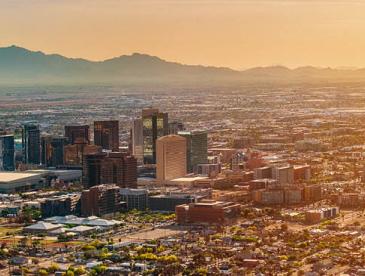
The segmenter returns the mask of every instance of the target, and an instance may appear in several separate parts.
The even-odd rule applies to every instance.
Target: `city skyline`
[[[130,54],[136,52],[158,56],[164,59],[183,63],[230,67],[234,69],[242,69],[258,66],[283,65],[291,68],[308,65],[323,67],[364,67],[363,59],[365,55],[362,50],[365,44],[362,34],[365,23],[363,16],[365,9],[365,2],[361,1],[324,0],[318,1],[289,1],[285,0],[267,1],[148,1],[143,0],[137,1],[67,1],[53,2],[44,0],[40,1],[10,1],[6,0],[1,2],[0,21],[1,47],[16,45],[34,50],[40,50],[46,53],[56,53],[71,57],[78,57],[94,60],[103,60],[124,54]]]
[[[0,275],[177,275],[181,276],[236,275],[365,275],[365,55],[364,50],[365,0],[61,0],[0,0]]]

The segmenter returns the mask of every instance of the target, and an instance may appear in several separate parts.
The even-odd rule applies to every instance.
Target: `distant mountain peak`
[[[57,54],[46,54],[40,51],[33,51],[14,45],[0,48],[0,84],[71,84],[90,84],[94,83],[136,85],[163,85],[167,84],[180,85],[217,85],[270,82],[289,83],[344,81],[363,81],[365,77],[365,69],[354,69],[348,70],[344,69],[320,68],[312,66],[304,66],[292,69],[282,65],[276,65],[264,67],[257,67],[241,71],[237,71],[229,68],[197,65],[188,65],[164,60],[156,56],[136,52],[129,55],[123,55],[102,61],[91,61],[83,59],[65,57]]]
[[[31,51],[25,48],[17,46],[18,45],[11,45],[11,46],[0,48],[0,50],[5,50],[16,51],[27,52],[31,52]]]
[[[25,48],[17,46],[18,45],[13,44],[13,45],[6,47],[3,48],[16,49],[22,49],[27,50]]]

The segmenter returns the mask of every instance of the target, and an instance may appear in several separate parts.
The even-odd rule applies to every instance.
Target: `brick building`
[[[304,186],[304,200],[307,202],[313,202],[320,201],[322,198],[322,190],[321,185],[317,184],[315,185],[310,185]]]
[[[85,217],[90,216],[103,216],[111,214],[120,212],[123,206],[120,193],[120,187],[114,184],[104,184],[95,186],[83,191],[81,197],[81,215]]]
[[[45,199],[41,201],[40,206],[42,217],[45,218],[55,216],[64,216],[72,214],[78,214],[80,210],[80,195],[78,194],[68,194],[70,195],[65,195],[57,196]]]
[[[294,180],[295,182],[302,181],[309,181],[311,177],[311,170],[309,165],[295,165],[294,168]]]

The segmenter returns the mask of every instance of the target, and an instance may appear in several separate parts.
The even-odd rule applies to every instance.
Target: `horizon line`
[[[304,68],[326,69],[339,70],[347,70],[345,71],[365,69],[365,66],[357,67],[359,66],[349,66],[343,65],[333,67],[329,66],[304,65],[294,66],[289,66],[284,64],[278,63],[269,64],[265,65],[258,65],[249,67],[235,68],[227,66],[218,65],[202,64],[195,64],[187,63],[180,61],[166,59],[154,54],[148,53],[133,52],[119,55],[120,56],[113,56],[108,58],[96,60],[95,59],[79,57],[73,57],[65,55],[61,53],[57,53],[47,52],[43,50],[35,50],[22,46],[14,44],[6,46],[0,46],[0,49],[13,48],[17,48],[26,50],[35,53],[41,53],[47,56],[57,55],[67,59],[82,60],[95,63],[102,62],[123,57],[130,57],[134,55],[142,55],[160,59],[160,60],[171,63],[175,63],[188,66],[193,66],[212,67],[217,68],[228,69],[239,72],[242,72],[253,69],[266,68],[271,68],[278,67],[285,68],[290,70],[294,70]]]

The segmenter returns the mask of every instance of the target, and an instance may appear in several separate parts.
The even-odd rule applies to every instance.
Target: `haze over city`
[[[0,0],[0,275],[69,276],[118,276],[123,275],[162,276],[268,275],[289,276],[360,276],[365,274],[365,0],[68,0]]]
[[[16,45],[37,51],[61,54],[68,57],[102,60],[125,54],[137,52],[158,56],[164,59],[181,63],[220,66],[241,69],[258,66],[282,65],[292,67],[311,65],[323,67],[365,67],[365,38],[363,34],[365,27],[365,2],[357,0],[314,0],[207,0],[187,1],[165,0],[139,0],[135,1],[117,0],[66,1],[32,0],[2,0],[0,14],[0,46]]]

